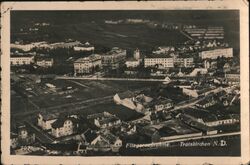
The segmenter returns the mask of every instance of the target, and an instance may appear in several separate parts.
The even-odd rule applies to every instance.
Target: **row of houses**
[[[85,42],[84,44],[79,41],[74,41],[70,39],[69,40],[65,42],[49,43],[48,43],[44,41],[40,42],[36,42],[25,44],[23,44],[19,42],[12,43],[11,42],[10,47],[14,49],[19,49],[26,52],[30,51],[35,48],[42,49],[50,49],[65,48],[67,49],[72,48],[76,51],[94,51],[95,47],[91,44],[89,42]]]
[[[121,49],[116,47],[114,47],[110,51],[106,53],[101,55],[95,54],[93,54],[87,57],[77,59],[74,63],[74,68],[75,74],[91,73],[96,70],[95,67],[101,68],[105,71],[106,70],[113,70],[117,69],[123,65],[124,65],[126,57],[126,50]]]
[[[119,94],[114,95],[114,97],[113,98],[115,103],[118,104],[122,105],[128,108],[136,111],[141,113],[145,113],[145,114],[151,111],[159,111],[171,109],[173,106],[173,102],[171,99],[165,98],[160,96],[156,98],[153,98],[149,96],[147,96],[142,93],[137,95],[131,96],[119,96]]]
[[[43,57],[35,59],[35,56],[30,54],[26,54],[24,55],[11,55],[10,60],[11,67],[12,66],[18,66],[27,65],[36,64],[38,66],[48,68],[48,67],[52,67],[54,65],[54,61],[53,58],[45,57],[44,59]]]

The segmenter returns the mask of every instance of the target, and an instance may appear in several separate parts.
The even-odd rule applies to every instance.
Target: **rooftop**
[[[89,143],[93,141],[97,136],[97,135],[93,130],[87,129],[83,134],[85,138],[85,140]]]
[[[70,120],[74,123],[76,122],[76,119],[73,117],[66,117],[64,118],[59,118],[54,122],[51,124],[52,128],[59,128],[63,127],[65,121]]]

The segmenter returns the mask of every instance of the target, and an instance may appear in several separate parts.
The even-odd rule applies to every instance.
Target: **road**
[[[29,126],[35,134],[36,138],[37,139],[42,143],[51,143],[56,139],[54,139],[51,137],[46,134],[48,133],[44,133],[41,129],[37,128],[34,124],[29,121],[25,121],[25,125],[26,123],[28,127]]]
[[[151,82],[149,81],[158,82],[165,82],[165,80],[163,79],[151,79],[135,78],[113,78],[97,77],[75,77],[61,76],[57,76],[56,79],[74,80],[100,80],[105,81],[103,80],[110,81],[141,81],[145,82],[146,81]]]

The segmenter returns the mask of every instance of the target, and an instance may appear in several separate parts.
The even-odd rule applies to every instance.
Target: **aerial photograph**
[[[86,157],[103,156],[241,156],[241,123],[240,69],[239,10],[80,10],[76,11],[72,10],[11,10],[10,15],[10,96],[10,155],[68,156],[81,156]]]

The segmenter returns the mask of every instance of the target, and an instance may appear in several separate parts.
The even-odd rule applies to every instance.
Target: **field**
[[[157,86],[158,82],[138,82],[116,81],[104,81],[82,80],[62,80],[57,79],[53,80],[49,80],[43,81],[38,84],[25,84],[27,88],[32,88],[32,91],[23,90],[19,90],[19,93],[24,94],[29,96],[28,98],[24,97],[12,91],[11,100],[11,112],[14,114],[19,114],[23,112],[39,110],[47,110],[55,112],[72,111],[82,114],[88,114],[101,112],[106,111],[116,114],[119,117],[124,120],[131,120],[140,116],[137,112],[133,111],[121,106],[117,105],[113,102],[113,96],[117,93],[122,93],[128,91],[136,91],[136,90],[148,87]],[[45,86],[48,83],[54,85],[55,89],[51,89]],[[68,87],[72,89],[69,90],[64,89]]]

